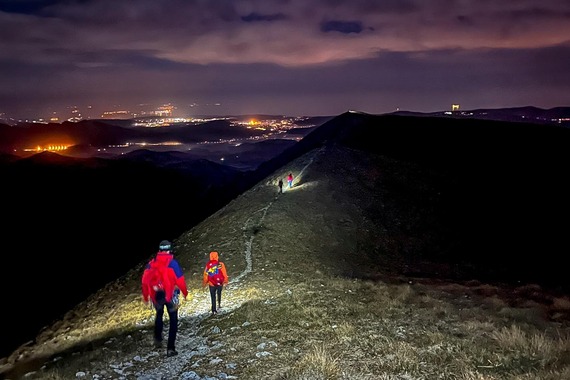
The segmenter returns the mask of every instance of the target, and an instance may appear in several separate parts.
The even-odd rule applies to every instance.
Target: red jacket
[[[149,270],[153,261],[162,261],[166,266],[166,278],[163,285],[165,291],[166,301],[169,302],[172,300],[176,288],[180,289],[180,290],[186,299],[188,292],[184,276],[179,264],[174,258],[172,254],[168,251],[159,251],[154,259],[152,259],[146,266],[142,278],[142,293],[144,301],[148,303],[149,297],[156,304],[156,292],[149,282],[150,277],[149,274]]]

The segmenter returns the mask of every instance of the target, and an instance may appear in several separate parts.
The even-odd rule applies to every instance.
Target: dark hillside
[[[240,190],[232,185],[243,175],[236,170],[207,161],[186,161],[174,166],[156,164],[139,156],[139,160],[75,159],[51,153],[41,153],[25,159],[3,161],[0,165],[3,183],[3,199],[12,211],[4,213],[1,237],[4,244],[3,269],[10,268],[10,276],[0,276],[0,287],[10,288],[15,275],[19,280],[18,294],[35,298],[35,303],[43,310],[41,316],[23,313],[14,319],[12,314],[3,314],[0,323],[12,323],[21,333],[3,338],[1,355],[34,337],[39,329],[106,284],[120,276],[142,259],[153,253],[156,242],[166,238],[171,239],[194,225],[235,197]],[[152,157],[161,155],[152,153]]]
[[[175,151],[159,152],[141,149],[115,158],[118,161],[122,161],[126,163],[137,163],[150,165],[154,168],[160,168],[167,172],[174,173],[179,176],[186,176],[192,179],[193,183],[191,186],[194,191],[187,196],[208,196],[216,198],[218,194],[207,194],[214,189],[222,189],[232,183],[239,178],[243,176],[243,173],[226,165],[222,165],[187,153]],[[164,185],[168,186],[167,181]]]
[[[254,170],[262,163],[272,157],[275,157],[287,148],[295,144],[297,140],[289,139],[279,139],[275,138],[258,141],[247,141],[237,144],[225,143],[227,144],[207,144],[199,145],[187,151],[175,151],[159,152],[142,149],[136,150],[126,154],[117,157],[117,159],[124,160],[131,160],[152,162],[160,166],[179,167],[183,170],[191,169],[195,169],[194,162],[205,159],[210,161],[212,165],[216,165],[221,168],[224,166],[231,170],[238,169],[243,172]],[[223,162],[223,165],[217,164]],[[300,138],[305,135],[300,135]]]
[[[16,126],[8,126],[0,125],[0,151],[10,151],[15,150],[20,151],[24,148],[34,147],[37,145],[43,146],[56,143],[62,144],[102,146],[117,144],[122,144],[137,138],[139,134],[134,130],[113,125],[99,121],[91,121],[88,120],[77,123],[67,122],[60,124],[28,124]]]
[[[426,276],[460,276],[514,282],[537,282],[554,287],[570,288],[563,262],[564,254],[569,251],[570,244],[565,237],[570,226],[566,216],[570,211],[570,186],[564,178],[570,169],[570,129],[556,126],[483,120],[415,117],[345,113],[318,128],[296,145],[260,167],[260,173],[268,174],[275,165],[280,165],[322,145],[338,145],[370,153],[379,158],[394,161],[393,165],[412,166],[414,174],[409,173],[390,184],[396,208],[414,208],[417,215],[413,225],[402,227],[408,230],[406,234],[428,236],[436,243],[419,249],[396,249],[411,262],[429,260],[440,263],[455,263],[454,269],[447,274],[439,270],[400,268],[402,272],[419,270]],[[370,186],[378,188],[388,180],[382,177],[382,170],[372,168],[369,175]],[[381,210],[371,206],[369,212],[371,217],[381,214]],[[432,189],[429,194],[424,194],[423,189],[427,186]],[[409,243],[400,240],[401,248]]]

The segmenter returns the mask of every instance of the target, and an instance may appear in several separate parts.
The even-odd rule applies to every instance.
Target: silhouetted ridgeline
[[[393,115],[408,116],[433,117],[460,118],[473,118],[481,120],[491,120],[513,122],[523,122],[541,124],[559,125],[563,126],[570,127],[570,107],[557,107],[546,109],[530,106],[519,107],[492,109],[459,110],[451,112],[444,111],[425,113],[405,111],[399,111],[392,113]]]
[[[261,178],[292,159],[325,144],[337,144],[396,160],[401,163],[403,176],[409,175],[404,168],[409,164],[416,166],[424,179],[423,186],[427,183],[436,190],[437,199],[417,199],[413,206],[425,214],[406,233],[428,238],[433,244],[420,250],[406,249],[410,244],[399,242],[401,248],[397,253],[411,263],[423,260],[451,263],[456,266],[452,273],[412,273],[413,264],[400,270],[405,274],[429,276],[455,276],[507,282],[535,282],[570,292],[570,282],[565,265],[565,257],[570,250],[570,241],[566,238],[569,229],[570,189],[566,176],[570,171],[570,129],[558,126],[465,119],[385,115],[370,115],[350,112],[341,115],[319,127],[281,155],[260,166],[258,173]],[[401,185],[392,189],[389,196],[396,205],[406,199],[407,193],[414,191],[414,177],[401,179]],[[382,173],[370,173],[370,187],[383,182]],[[369,205],[370,218],[378,217],[384,211],[374,205]]]

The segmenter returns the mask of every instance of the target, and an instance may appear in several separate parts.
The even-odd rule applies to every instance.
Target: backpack
[[[148,284],[152,293],[155,293],[162,290],[163,292],[167,285],[166,285],[169,280],[168,277],[168,265],[169,263],[162,260],[158,260],[154,259],[148,264],[150,264],[147,275],[148,280]]]
[[[222,273],[221,268],[221,264],[216,260],[209,260],[206,266],[206,271],[208,275],[209,283],[218,286],[223,284],[225,280],[224,276]]]

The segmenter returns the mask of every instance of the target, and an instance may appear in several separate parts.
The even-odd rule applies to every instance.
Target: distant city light
[[[70,145],[63,144],[51,145],[52,144],[45,146],[39,146],[39,145],[34,148],[24,148],[23,151],[28,152],[33,152],[52,151],[54,152],[59,151],[63,151],[67,149]]]

